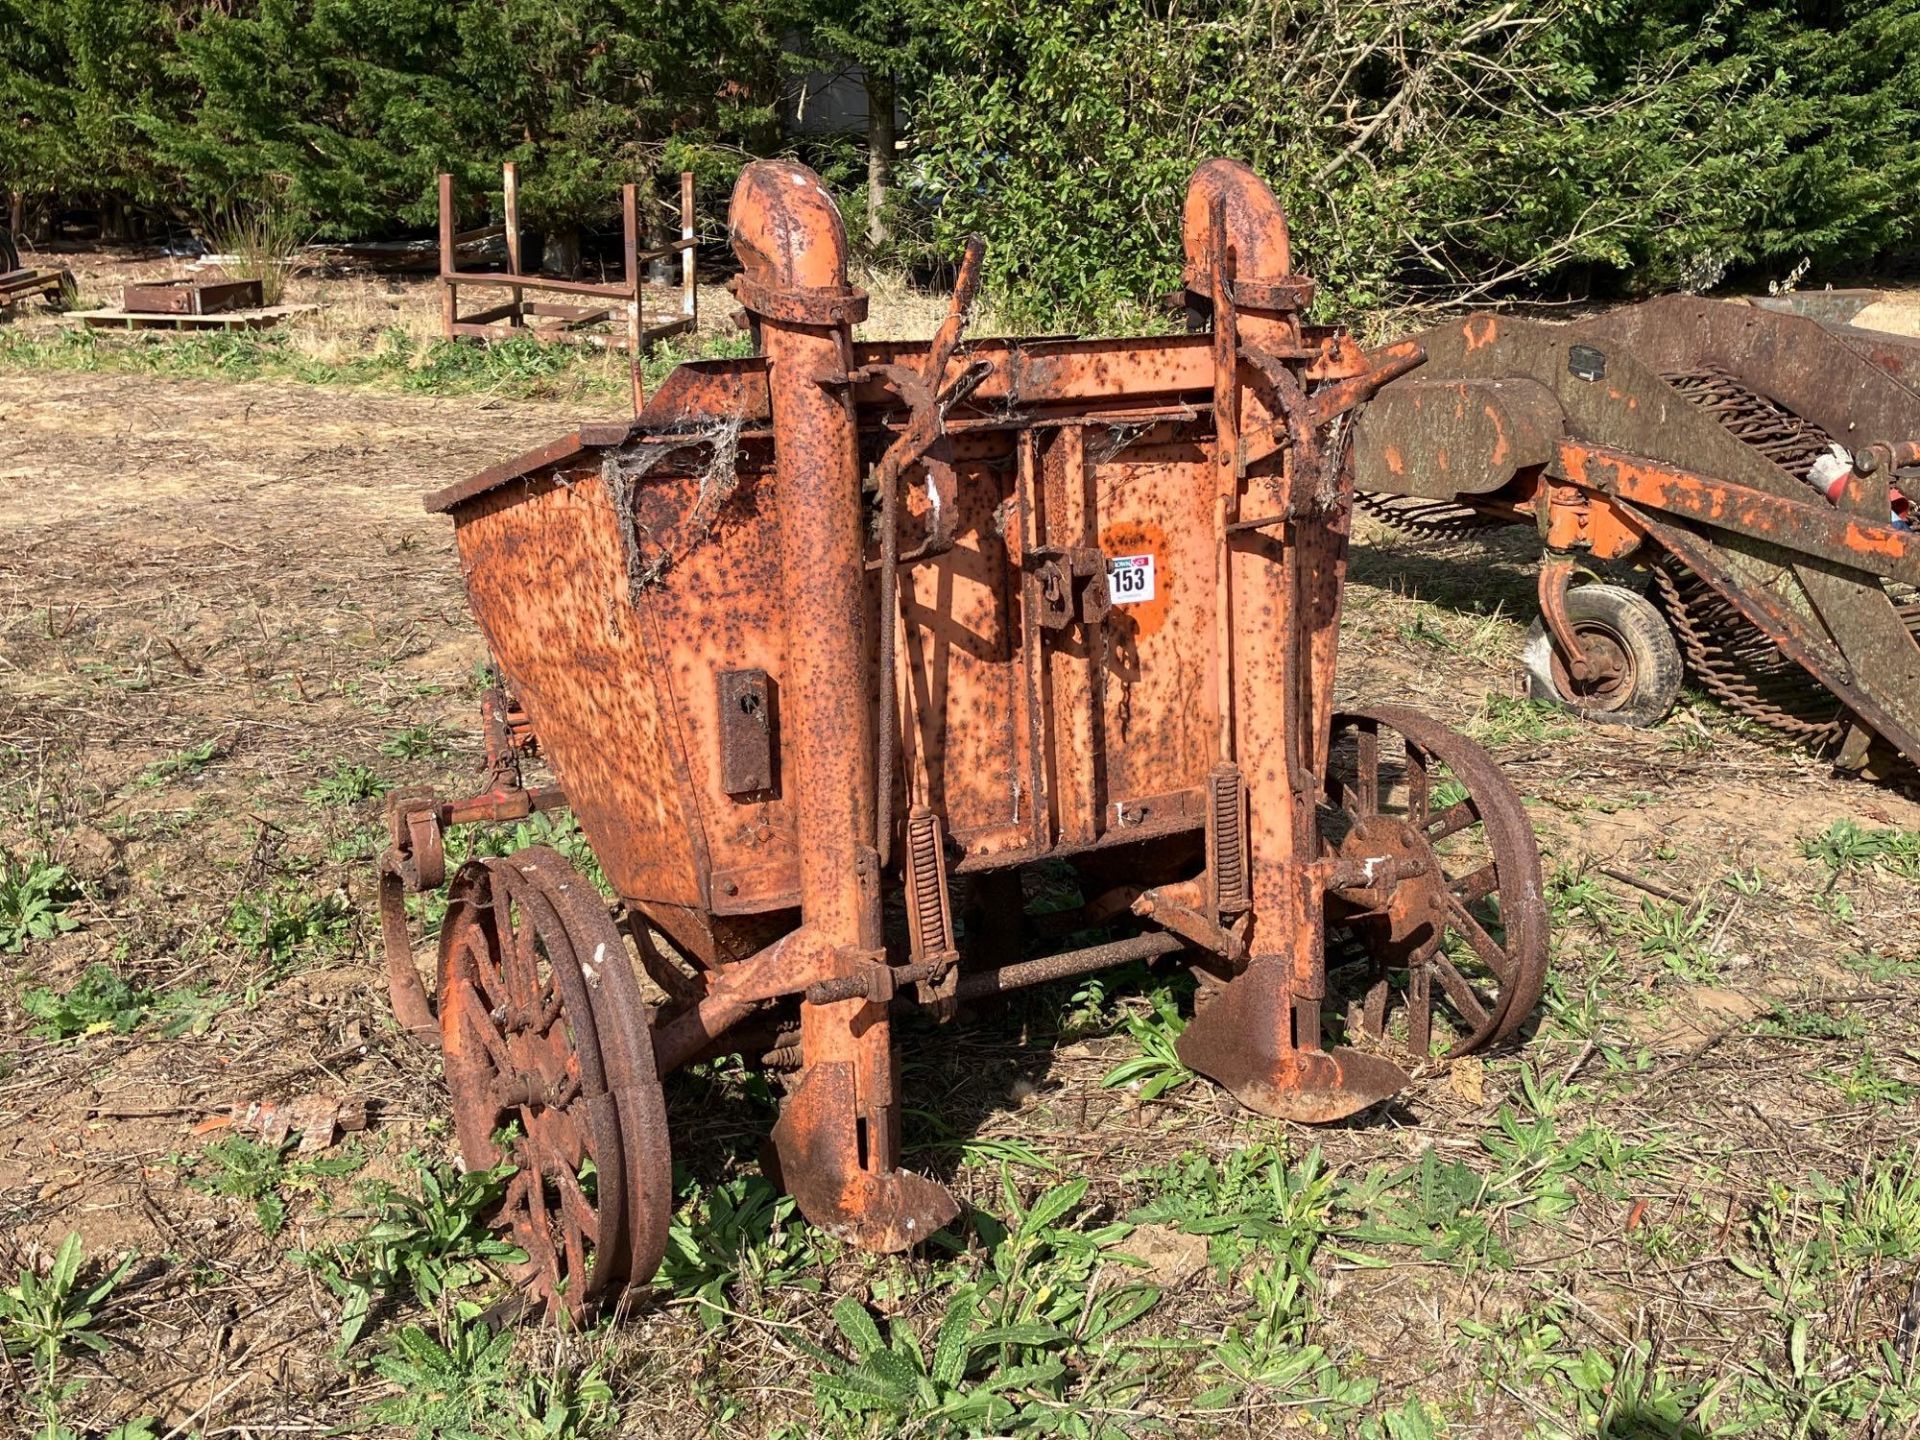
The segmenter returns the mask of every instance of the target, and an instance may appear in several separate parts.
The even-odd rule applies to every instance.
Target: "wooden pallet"
[[[0,309],[19,304],[35,296],[43,296],[48,304],[59,305],[63,295],[71,293],[73,284],[71,272],[63,268],[48,270],[24,268],[17,270],[0,273]]]
[[[158,330],[180,331],[195,330],[260,330],[272,328],[292,317],[316,311],[322,307],[314,304],[272,306],[202,315],[138,312],[115,308],[76,312],[68,317],[95,329]]]

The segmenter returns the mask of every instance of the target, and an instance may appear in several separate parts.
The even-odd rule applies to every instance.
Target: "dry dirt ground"
[[[845,1295],[927,1347],[959,1287],[1050,1315],[1066,1374],[1008,1383],[1027,1408],[994,1428],[1071,1433],[1678,1436],[1920,1434],[1913,1351],[1920,1281],[1920,1024],[1915,1021],[1920,804],[1899,788],[1844,779],[1695,700],[1653,732],[1586,729],[1518,702],[1514,660],[1530,591],[1522,548],[1425,548],[1369,531],[1354,563],[1341,683],[1345,695],[1415,704],[1484,738],[1529,801],[1553,879],[1555,979],[1526,1044],[1488,1059],[1426,1065],[1395,1103],[1320,1132],[1252,1118],[1205,1084],[1103,1085],[1173,1025],[1134,990],[1067,985],[913,1042],[908,1075],[913,1161],[946,1176],[980,1216],[930,1254],[878,1259],[840,1249],[776,1211],[728,1221],[726,1198],[756,1200],[754,1150],[770,1115],[758,1083],[726,1070],[673,1082],[683,1261],[659,1296],[583,1337],[529,1324],[507,1356],[399,1364],[403,1336],[456,1337],[498,1288],[455,1270],[442,1296],[391,1285],[353,1350],[336,1356],[342,1302],[311,1257],[352,1242],[453,1154],[436,1063],[396,1033],[376,970],[371,866],[385,786],[472,783],[481,643],[466,613],[446,525],[420,511],[420,493],[561,432],[577,415],[544,405],[20,369],[0,376],[0,843],[12,878],[40,859],[66,867],[69,930],[0,961],[0,1289],[42,1272],[65,1235],[84,1242],[81,1288],[131,1261],[47,1382],[27,1353],[0,1368],[0,1432],[25,1434],[53,1411],[80,1436],[151,1415],[156,1435],[441,1434],[795,1435],[861,1429],[833,1376],[860,1348],[830,1312]],[[325,1170],[231,1144],[229,1105],[313,1093],[367,1103],[370,1127],[329,1150]],[[996,1383],[986,1363],[872,1418],[873,1433],[964,1433],[987,1425],[958,1398]],[[1089,1187],[1013,1259],[991,1223],[1082,1177]],[[479,1418],[430,1423],[393,1402],[482,1383],[499,1383]],[[1104,1341],[1083,1320],[1145,1274],[1158,1298]],[[100,965],[129,988],[99,1011],[46,1019]]]

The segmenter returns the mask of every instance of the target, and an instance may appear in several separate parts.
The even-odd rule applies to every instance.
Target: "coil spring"
[[[1213,845],[1212,868],[1215,881],[1217,908],[1223,912],[1236,913],[1246,910],[1251,904],[1248,882],[1246,847],[1244,833],[1244,782],[1237,768],[1222,765],[1211,772],[1209,778],[1212,818],[1211,833]]]
[[[907,858],[910,880],[909,889],[914,912],[916,936],[922,953],[935,953],[952,949],[951,938],[948,933],[948,916],[941,882],[942,842],[937,816],[922,811],[910,817],[907,828]]]

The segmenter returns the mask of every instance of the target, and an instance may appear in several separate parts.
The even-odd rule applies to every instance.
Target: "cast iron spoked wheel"
[[[1417,710],[1384,706],[1335,715],[1329,766],[1323,832],[1339,854],[1356,858],[1383,855],[1419,864],[1422,873],[1389,889],[1335,894],[1329,919],[1352,926],[1370,952],[1376,969],[1362,1009],[1362,1024],[1376,1037],[1386,1034],[1390,969],[1405,970],[1406,1042],[1419,1059],[1430,1055],[1435,1010],[1456,1036],[1446,1053],[1449,1058],[1485,1048],[1516,1032],[1533,1011],[1545,985],[1547,922],[1537,846],[1520,798],[1484,749]]]
[[[636,1127],[637,1145],[627,1140],[624,1110],[660,1108],[643,1005],[638,1010],[645,1065],[640,1065],[625,1000],[611,998],[623,976],[638,1003],[623,943],[591,887],[556,852],[535,846],[507,858],[470,862],[454,878],[442,933],[439,984],[442,1050],[461,1155],[470,1169],[513,1164],[500,1219],[528,1258],[516,1275],[533,1300],[577,1317],[650,1273],[665,1232],[661,1205],[671,1184],[662,1109],[650,1145],[645,1127]]]
[[[1586,584],[1567,591],[1566,611],[1588,668],[1585,676],[1574,678],[1560,649],[1552,643],[1543,621],[1537,620],[1529,631],[1523,652],[1532,698],[1561,704],[1590,720],[1641,727],[1651,726],[1664,718],[1678,698],[1683,680],[1683,664],[1677,642],[1658,606],[1633,590],[1611,584]]]

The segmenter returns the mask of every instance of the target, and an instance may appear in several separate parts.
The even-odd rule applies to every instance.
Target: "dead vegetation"
[[[949,1237],[906,1258],[856,1255],[800,1224],[755,1168],[771,1097],[762,1079],[722,1064],[668,1087],[682,1181],[674,1239],[655,1299],[592,1331],[492,1330],[488,1176],[456,1176],[437,1067],[396,1032],[373,959],[372,870],[384,787],[468,780],[484,648],[466,613],[448,533],[417,496],[557,433],[578,414],[511,400],[12,369],[0,394],[0,473],[12,481],[0,621],[0,1320],[7,1429],[81,1435],[280,1435],[1347,1434],[1372,1437],[1914,1435],[1919,1422],[1920,1173],[1917,1169],[1920,804],[1897,789],[1840,780],[1698,701],[1652,732],[1595,731],[1518,698],[1514,661],[1533,586],[1519,551],[1420,547],[1368,532],[1350,586],[1341,693],[1422,705],[1489,743],[1529,800],[1551,872],[1555,972],[1535,1030],[1515,1052],[1424,1069],[1400,1103],[1317,1132],[1250,1118],[1170,1059],[1187,1000],[1178,984],[1140,971],[1037,992],[906,1050],[910,1161],[946,1178],[973,1208]],[[370,1127],[313,1153],[231,1132],[232,1103],[319,1093],[368,1105]]]

